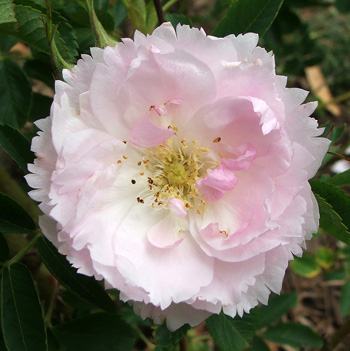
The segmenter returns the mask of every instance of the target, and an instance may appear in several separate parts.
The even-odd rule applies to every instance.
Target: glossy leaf
[[[264,333],[263,337],[270,341],[275,343],[289,345],[298,349],[302,347],[308,346],[312,347],[319,348],[323,346],[323,342],[321,337],[309,327],[306,326],[299,323],[291,322],[286,323],[281,323],[274,326],[270,328]]]
[[[348,280],[343,286],[341,290],[340,303],[340,311],[342,316],[344,317],[350,313],[350,283]]]
[[[158,326],[154,334],[154,341],[156,345],[163,347],[167,347],[177,343],[187,334],[187,332],[190,328],[191,327],[187,324],[178,329],[174,332],[170,332],[166,326],[166,324],[165,323],[160,326]]]
[[[350,245],[350,233],[348,229],[344,224],[341,217],[336,213],[331,205],[323,198],[319,195],[315,194],[316,199],[318,203],[320,214],[320,227],[340,240],[349,245]]]
[[[30,114],[29,120],[34,121],[38,120],[39,119],[45,118],[50,115],[50,109],[53,99],[45,95],[40,94],[38,93],[34,93],[33,96],[33,102]]]
[[[0,263],[3,263],[7,261],[9,257],[9,248],[6,240],[4,236],[0,232]]]
[[[310,278],[317,276],[321,271],[319,266],[318,265],[314,256],[308,253],[304,253],[302,257],[295,257],[294,261],[291,261],[290,264],[291,269],[297,274],[303,277]]]
[[[16,0],[15,13],[18,24],[17,30],[11,33],[17,38],[27,43],[35,48],[48,54],[50,54],[43,22],[47,18],[46,13],[46,5],[44,1]],[[58,49],[63,58],[69,61],[75,61],[75,57],[77,56],[77,45],[75,35],[73,30],[64,17],[63,17],[53,10],[52,14],[54,23],[59,26],[55,35],[55,41]]]
[[[350,215],[349,217],[350,209],[350,196],[346,194],[343,190],[333,185],[324,182],[316,181],[310,181],[313,193],[317,194],[323,198],[331,205],[333,209],[341,218],[343,222],[348,229],[350,228]]]
[[[327,270],[331,268],[334,262],[335,258],[335,254],[330,248],[326,247],[321,247],[317,250],[316,255],[316,260],[318,264],[318,265]]]
[[[192,22],[191,19],[186,16],[182,14],[167,14],[166,17],[166,21],[170,22],[173,26],[175,29],[178,24],[184,25],[187,25],[192,26]]]
[[[349,0],[336,0],[335,3],[335,7],[342,13],[346,12],[350,12],[350,4]]]
[[[2,53],[6,53],[18,42],[17,39],[9,35],[0,35],[0,50]]]
[[[345,172],[339,173],[327,180],[327,183],[337,186],[342,186],[350,184],[350,169],[346,171]]]
[[[0,124],[8,124],[16,128],[22,127],[28,118],[28,114],[31,104],[32,92],[30,84],[27,76],[20,66],[16,63],[7,59],[0,60]]]
[[[58,341],[64,346],[66,351],[132,351],[136,338],[131,328],[117,316],[113,316],[106,313],[96,313],[67,323],[61,324],[51,330]]]
[[[251,324],[246,322],[242,319],[236,318],[234,319],[225,315],[222,312],[219,316],[215,314],[208,318],[206,322],[209,331],[215,342],[219,347],[223,351],[231,351],[233,350],[238,351],[245,350],[248,346],[253,333],[253,328]]]
[[[112,312],[115,310],[115,305],[101,285],[92,277],[90,277],[77,273],[77,270],[71,266],[64,256],[58,253],[57,249],[45,238],[43,236],[37,240],[37,247],[41,257],[49,270],[57,279],[61,284],[70,289],[81,297],[87,300],[96,306],[107,311]]]
[[[13,200],[5,194],[0,193],[0,231],[7,233],[33,233],[36,227],[31,217],[26,213],[24,209]]]
[[[34,158],[34,154],[30,150],[30,144],[28,140],[20,133],[15,129],[7,125],[0,125],[0,146],[9,154],[22,170],[22,171],[26,173],[28,172],[27,168],[27,164],[33,162]]]
[[[115,28],[118,28],[124,21],[127,17],[127,11],[124,5],[122,0],[116,0],[113,7],[113,16]]]
[[[296,307],[298,298],[296,292],[290,292],[292,293],[287,293],[279,295],[274,296],[270,298],[267,306],[262,305],[256,308],[256,311],[258,315],[259,321],[257,327],[259,329],[269,325],[277,321],[292,308]]]
[[[0,33],[16,31],[16,22],[14,10],[14,5],[12,1],[10,0],[0,0]]]
[[[238,0],[233,2],[227,11],[225,16],[214,30],[213,35],[222,37],[231,34],[237,35],[243,33],[252,32],[257,33],[262,37],[269,28],[276,17],[282,5],[283,0]]]
[[[258,336],[254,336],[252,341],[252,345],[250,351],[270,351],[270,350],[268,346],[262,338]]]
[[[25,266],[19,263],[15,263],[8,267],[4,267],[2,275],[1,288],[1,322],[5,341],[8,351],[17,351],[21,350],[32,351],[47,351],[47,340],[43,317],[42,309],[37,291],[30,272]]]

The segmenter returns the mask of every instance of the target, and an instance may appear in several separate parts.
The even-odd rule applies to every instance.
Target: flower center
[[[210,150],[207,148],[199,147],[197,141],[193,140],[192,145],[188,145],[184,138],[179,142],[176,136],[167,139],[166,145],[162,145],[149,149],[148,155],[143,161],[150,175],[148,178],[149,189],[153,191],[153,198],[152,207],[160,206],[167,207],[168,201],[172,198],[177,198],[183,201],[185,207],[189,209],[195,208],[198,214],[205,212],[206,208],[206,204],[196,185],[196,181],[206,175],[207,169],[218,166],[209,156]]]

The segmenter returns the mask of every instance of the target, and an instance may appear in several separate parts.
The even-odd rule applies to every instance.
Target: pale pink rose
[[[81,273],[103,279],[106,287],[120,289],[121,300],[132,302],[137,313],[160,324],[166,319],[168,328],[174,330],[186,323],[195,326],[214,313],[223,312],[233,317],[247,312],[259,302],[266,304],[271,291],[279,293],[286,268],[293,255],[301,255],[306,242],[318,228],[319,215],[317,205],[307,180],[314,176],[328,148],[329,141],[323,138],[315,120],[309,117],[317,103],[302,104],[307,94],[304,90],[286,88],[286,77],[276,76],[273,54],[257,46],[258,35],[250,34],[220,38],[206,36],[205,31],[178,25],[176,32],[170,24],[164,24],[147,37],[136,31],[134,40],[125,39],[113,48],[91,49],[92,57],[84,54],[72,71],[63,71],[65,82],[56,81],[56,93],[49,118],[35,122],[42,131],[33,140],[32,148],[37,157],[26,178],[30,186],[36,189],[29,193],[38,202],[45,215],[39,220],[43,232]]]

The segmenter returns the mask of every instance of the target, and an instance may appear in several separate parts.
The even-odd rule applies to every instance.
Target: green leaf
[[[292,293],[287,293],[271,297],[267,306],[262,305],[256,308],[256,311],[259,317],[258,321],[257,330],[271,324],[278,320],[292,308],[296,306],[298,297],[296,292],[290,292]]]
[[[46,36],[43,20],[46,21],[47,19],[45,2],[37,0],[16,0],[15,13],[18,24],[18,30],[11,32],[7,32],[4,34],[11,34],[39,50],[48,54],[50,53]],[[71,62],[74,62],[77,55],[77,47],[76,38],[73,30],[65,18],[58,13],[54,11],[52,13],[54,24],[57,24],[57,31],[55,37],[55,42],[59,51],[63,58]]]
[[[136,338],[130,327],[117,316],[113,316],[106,313],[96,313],[67,323],[61,324],[51,330],[59,342],[64,346],[66,351],[128,351],[133,349]]]
[[[250,339],[253,333],[253,328],[251,324],[246,322],[244,319],[233,318],[229,317],[222,313],[218,315],[213,315],[206,320],[207,327],[216,344],[219,346],[220,350],[225,351],[233,351],[231,350],[239,351],[243,350],[249,346]]]
[[[166,21],[171,23],[175,29],[178,24],[192,26],[192,22],[191,19],[186,16],[182,14],[168,14],[170,13],[166,14]]]
[[[30,144],[28,140],[20,133],[15,129],[7,125],[0,125],[0,145],[13,159],[23,171],[24,173],[28,172],[27,168],[27,164],[33,162],[34,158],[34,154],[30,150]]]
[[[32,91],[27,75],[25,73],[18,64],[8,59],[0,60],[0,124],[8,124],[16,128],[22,127],[28,118],[28,113],[31,105]]]
[[[0,35],[0,50],[2,53],[6,53],[18,42],[17,39],[9,35]]]
[[[326,247],[321,247],[317,250],[316,255],[316,260],[318,264],[318,265],[327,270],[331,268],[334,263],[335,258],[335,254],[330,248]]]
[[[0,193],[0,231],[7,233],[32,233],[36,228],[35,224],[32,219],[22,207],[9,197],[7,195]]]
[[[350,283],[348,280],[343,286],[341,290],[340,303],[340,311],[342,316],[344,317],[350,313]]]
[[[187,334],[187,332],[190,328],[191,327],[187,324],[183,325],[182,327],[178,329],[174,332],[170,332],[166,326],[165,322],[155,330],[154,337],[155,344],[162,347],[167,347],[177,343],[178,342]]]
[[[317,276],[321,271],[319,266],[318,265],[314,256],[308,253],[304,253],[302,258],[298,257],[295,257],[295,260],[290,262],[290,266],[294,273],[303,277],[310,278]]]
[[[346,171],[345,172],[339,173],[327,180],[327,183],[331,184],[335,186],[340,186],[349,185],[350,183],[350,169]]]
[[[320,214],[320,227],[340,240],[349,245],[350,245],[350,233],[347,228],[344,224],[341,217],[336,213],[331,205],[323,198],[319,195],[315,194],[316,199],[318,203]]]
[[[313,193],[317,194],[323,198],[331,205],[333,209],[341,218],[343,223],[349,230],[350,226],[350,215],[349,217],[350,209],[350,197],[341,189],[331,184],[326,183],[318,181],[310,181]]]
[[[10,0],[0,0],[0,32],[8,32],[15,31],[16,29],[16,22],[14,10],[14,5],[12,1]]]
[[[262,338],[258,336],[254,336],[252,341],[252,345],[250,351],[270,351],[270,350],[268,346]]]
[[[122,24],[127,17],[127,11],[124,5],[122,0],[116,0],[113,7],[113,16],[115,28],[116,29]]]
[[[45,58],[49,56],[45,56],[45,57],[40,57],[40,59],[35,59],[26,61],[23,68],[29,77],[34,78],[43,82],[49,87],[53,89],[54,89],[54,80],[52,75],[47,73],[51,71],[52,67],[50,62]],[[44,56],[42,53],[41,56]]]
[[[349,12],[350,12],[350,4],[349,0],[336,0],[335,2],[335,6],[338,10],[338,11],[342,13]]]
[[[15,263],[8,267],[4,267],[2,275],[1,290],[1,322],[5,341],[8,351],[18,351],[22,350],[31,351],[47,351],[47,340],[43,317],[42,309],[37,291],[30,272],[27,267],[19,263]]]
[[[318,348],[322,348],[323,344],[322,338],[315,332],[310,328],[306,326],[299,323],[291,322],[286,323],[281,323],[274,326],[268,329],[263,335],[266,339],[275,343],[289,345],[298,349],[304,346],[308,346]]]
[[[2,234],[1,232],[0,235],[0,263],[3,263],[7,261],[9,257],[9,248],[6,240]]]
[[[29,120],[34,121],[44,118],[50,115],[50,109],[53,99],[50,97],[38,93],[34,93],[33,96],[33,101],[32,108],[31,108]]]
[[[243,33],[252,32],[257,33],[262,37],[269,28],[276,17],[282,5],[283,0],[238,0],[233,2],[227,11],[225,16],[214,30],[213,35],[221,37],[231,34],[237,35]]]
[[[45,238],[41,237],[36,242],[40,255],[50,272],[56,277],[59,282],[67,288],[70,289],[81,297],[87,300],[96,306],[109,312],[115,312],[115,307],[114,303],[110,298],[107,293],[103,288],[94,278],[79,274],[76,269],[72,267],[63,255],[59,254],[56,248]]]

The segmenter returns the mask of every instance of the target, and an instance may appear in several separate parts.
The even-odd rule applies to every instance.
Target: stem
[[[327,151],[327,153],[338,157],[350,162],[350,158],[348,158],[345,156],[335,152],[329,151]]]
[[[140,338],[147,346],[149,350],[153,350],[155,349],[155,345],[151,342],[149,340],[143,333],[136,324],[133,324],[132,326]]]
[[[153,0],[154,5],[156,10],[159,24],[160,26],[164,21],[165,23],[165,19],[163,10],[161,2],[161,0]]]
[[[45,322],[46,326],[50,328],[52,327],[51,320],[55,301],[58,290],[58,282],[55,278],[54,283],[55,285],[52,294],[50,301],[50,302],[47,313],[45,317]]]
[[[179,0],[169,0],[163,7],[163,11],[165,12]]]
[[[37,233],[30,242],[28,242],[26,246],[25,246],[10,260],[6,263],[6,266],[9,266],[19,261],[35,243],[38,238],[42,235],[41,232],[37,232]]]
[[[184,338],[179,341],[179,347],[180,351],[188,351],[188,346],[187,339],[186,335]]]

